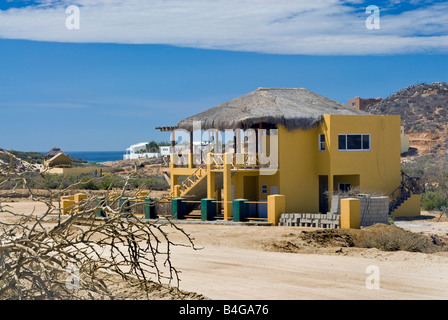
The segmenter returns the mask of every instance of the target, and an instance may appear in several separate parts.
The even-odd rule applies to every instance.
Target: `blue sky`
[[[94,151],[123,150],[131,144],[150,140],[167,141],[170,135],[155,130],[155,126],[174,125],[184,118],[261,87],[302,87],[343,103],[356,96],[385,98],[401,88],[422,82],[447,81],[448,69],[448,32],[446,15],[447,3],[440,1],[384,1],[380,2],[319,0],[309,1],[279,1],[275,7],[265,0],[239,1],[196,0],[182,1],[104,0],[64,1],[43,0],[39,1],[1,1],[0,9],[0,148],[28,151],[46,151],[55,146],[67,151]],[[380,30],[367,29],[365,8],[373,3],[380,9]],[[72,3],[80,8],[80,30],[68,30],[65,23],[69,15],[64,11]]]

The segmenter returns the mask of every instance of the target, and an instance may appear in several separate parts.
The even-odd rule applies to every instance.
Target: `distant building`
[[[65,153],[61,151],[58,147],[55,147],[47,153],[44,157],[44,166],[43,170],[50,174],[55,174],[63,176],[77,175],[84,174],[90,174],[94,173],[96,177],[97,176],[102,176],[103,172],[107,172],[111,170],[111,167],[85,166],[73,167],[72,163],[72,159]]]
[[[353,99],[349,99],[348,102],[348,106],[358,110],[364,110],[369,106],[371,105],[382,101],[382,98],[379,97],[375,99],[371,98],[367,99],[363,99],[357,96]]]
[[[171,151],[171,147],[169,146],[161,146],[160,149],[160,154],[163,156],[170,156]]]
[[[126,153],[127,154],[123,155],[123,160],[130,160],[142,158],[158,158],[161,156],[159,152],[147,152],[147,148],[148,142],[143,142],[141,143],[135,144],[126,149]]]
[[[55,147],[47,153],[44,158],[44,166],[48,168],[68,168],[72,167],[72,161],[70,157],[69,157],[57,147]]]

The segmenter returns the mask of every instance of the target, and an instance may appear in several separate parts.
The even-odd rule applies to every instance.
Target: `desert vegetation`
[[[412,176],[420,176],[424,184],[426,192],[422,196],[422,208],[425,210],[440,210],[444,207],[448,207],[448,154],[443,154],[441,155],[426,155],[417,157],[411,161],[406,162],[402,166],[403,170],[408,174]]]
[[[66,189],[72,186],[72,189],[83,190],[106,190],[114,188],[122,189],[124,187],[128,190],[139,189],[162,190],[166,190],[168,187],[166,180],[162,177],[158,175],[154,175],[146,176],[147,175],[134,176],[129,179],[125,176],[114,174],[106,174],[100,177],[96,177],[95,174],[83,174],[67,176],[63,176],[55,174],[36,174],[31,174],[28,178],[28,184],[31,189],[57,189],[61,190]],[[6,184],[4,189],[13,188],[13,184],[10,182]]]
[[[67,215],[63,216],[57,204],[61,195],[73,188],[85,187],[86,183],[105,183],[94,177],[87,181],[74,182],[65,188],[59,186],[43,197],[34,193],[33,188],[37,178],[45,180],[45,176],[36,176],[35,172],[20,172],[12,171],[8,168],[0,168],[0,188],[7,186],[28,190],[29,199],[44,205],[45,211],[26,213],[15,210],[10,205],[0,202],[0,299],[99,299],[136,298],[135,291],[142,298],[148,298],[155,292],[164,292],[166,298],[197,298],[176,289],[179,281],[178,272],[171,262],[171,246],[182,246],[195,248],[191,237],[168,219],[163,223],[152,223],[132,215],[133,201],[137,196],[128,196],[127,204],[119,204],[119,197],[100,199],[93,195],[87,194],[87,199],[75,204]],[[166,229],[173,229],[183,237],[184,241],[174,242],[169,239]],[[122,195],[135,178],[131,175],[123,180]],[[113,289],[127,287],[133,294],[123,297]],[[117,277],[121,285],[117,287],[110,281]],[[101,218],[96,215],[98,211],[106,213],[106,218]]]

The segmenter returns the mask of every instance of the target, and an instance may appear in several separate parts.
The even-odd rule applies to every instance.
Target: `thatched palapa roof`
[[[62,152],[60,148],[57,147],[53,147],[45,156],[44,158],[47,159],[53,158],[55,156],[60,153],[66,154]]]
[[[189,131],[193,130],[193,121],[201,121],[201,129],[205,130],[210,129],[217,129],[221,130],[230,129],[245,129],[258,126],[261,123],[283,126],[289,130],[296,129],[308,129],[316,126],[325,114],[339,114],[352,115],[369,114],[332,100],[303,88],[259,88],[250,93],[224,103],[198,114],[185,119],[178,123],[177,128],[184,129]]]

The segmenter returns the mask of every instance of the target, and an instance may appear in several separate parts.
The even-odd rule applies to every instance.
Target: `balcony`
[[[278,160],[270,157],[263,153],[251,153],[247,154],[237,153],[208,153],[207,156],[189,153],[179,154],[171,153],[171,168],[175,169],[178,168],[183,168],[196,169],[202,167],[204,164],[209,165],[216,171],[223,171],[225,164],[230,164],[232,170],[248,170],[271,169],[278,167]]]

